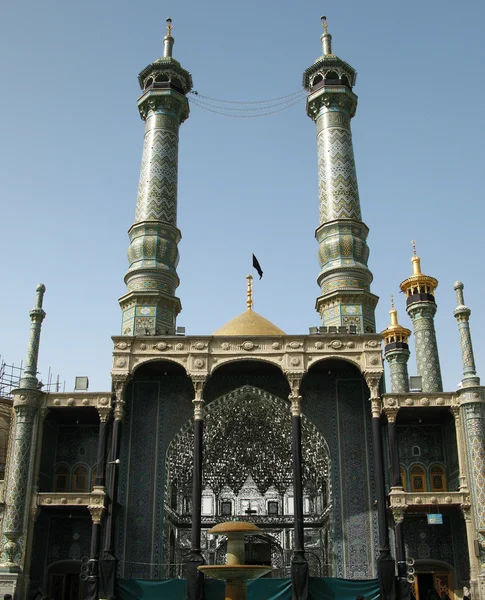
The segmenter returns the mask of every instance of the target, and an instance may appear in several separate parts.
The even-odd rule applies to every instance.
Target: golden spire
[[[167,35],[170,36],[171,36],[171,32],[173,28],[172,21],[171,17],[166,19],[167,27],[166,25],[167,31]]]
[[[324,32],[321,37],[323,53],[324,56],[328,55],[332,55],[332,46],[331,44],[332,40],[332,36],[328,32],[328,24],[325,16],[321,16],[321,20]]]
[[[416,241],[412,239],[413,255],[411,259],[413,271],[412,275],[400,284],[401,291],[405,292],[408,299],[411,296],[422,294],[428,294],[433,295],[438,285],[438,281],[434,278],[423,274],[420,265],[420,258],[416,252]]]
[[[246,276],[247,282],[247,309],[248,311],[252,311],[253,305],[253,296],[252,283],[253,277],[252,275],[248,275]]]
[[[167,34],[164,38],[163,43],[163,56],[166,58],[171,58],[173,49],[174,39],[171,34],[173,28],[172,23],[172,19],[167,17],[166,21],[167,25]]]
[[[409,336],[411,335],[411,331],[403,327],[399,324],[398,319],[397,311],[394,305],[394,297],[395,296],[391,295],[391,308],[389,312],[390,316],[390,324],[387,329],[382,332],[381,334],[385,341],[386,345],[393,343],[402,343],[407,344]]]

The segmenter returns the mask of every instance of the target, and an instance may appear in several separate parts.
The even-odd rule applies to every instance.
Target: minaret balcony
[[[382,395],[383,403],[383,411],[385,412],[402,408],[418,408],[423,409],[449,407],[458,407],[459,403],[457,393],[446,393],[442,392],[436,393],[412,392],[395,394],[390,393]]]
[[[106,499],[106,494],[103,488],[98,488],[90,492],[44,492],[35,494],[34,506],[41,507],[103,507]]]
[[[470,502],[468,491],[420,492],[414,491],[406,492],[401,488],[392,488],[389,497],[389,508],[392,510],[404,510],[409,508],[414,511],[424,509],[428,512],[440,513],[443,507],[459,506]]]

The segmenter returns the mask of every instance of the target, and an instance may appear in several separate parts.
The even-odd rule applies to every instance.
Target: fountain
[[[210,534],[227,536],[227,561],[225,565],[205,565],[198,567],[199,570],[210,577],[217,579],[226,580],[226,585],[225,600],[246,600],[247,597],[246,590],[247,581],[259,578],[271,571],[271,567],[261,565],[245,565],[245,535],[253,535],[261,533],[261,529],[252,523],[240,521],[232,521],[218,524],[208,531]]]

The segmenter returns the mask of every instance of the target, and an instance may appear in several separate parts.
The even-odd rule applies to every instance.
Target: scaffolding
[[[7,364],[0,355],[0,398],[11,399],[13,396],[12,391],[19,387],[20,382],[23,372],[23,362],[21,362],[19,367],[14,364]],[[54,379],[50,366],[48,370],[47,382],[46,384],[42,382],[40,371],[36,373],[39,380],[39,386],[43,392],[65,392],[65,381],[61,382],[58,374]]]

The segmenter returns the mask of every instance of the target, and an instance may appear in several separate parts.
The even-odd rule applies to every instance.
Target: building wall
[[[89,556],[91,536],[92,521],[87,509],[83,515],[79,509],[70,513],[43,509],[35,524],[30,577],[31,581],[30,590],[36,590],[40,585],[44,590],[48,588],[47,576],[50,566],[61,561],[72,560],[80,561],[83,556]]]
[[[377,545],[377,515],[372,505],[375,497],[372,449],[371,420],[369,393],[362,377],[355,368],[342,362],[329,363],[328,367],[311,370],[304,380],[302,410],[321,432],[330,447],[333,544],[333,576],[354,579],[363,579],[375,577]]]
[[[163,524],[166,450],[172,438],[193,413],[193,387],[185,376],[166,376],[162,375],[137,376],[127,389],[125,416],[122,430],[118,508],[116,516],[116,544],[120,576],[126,578],[160,578],[162,573],[163,555]]]

